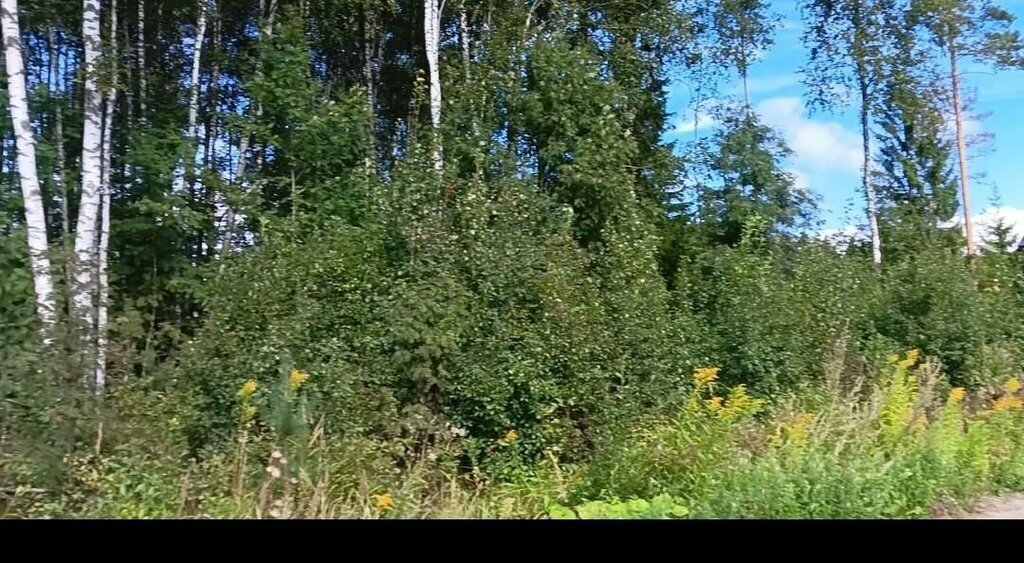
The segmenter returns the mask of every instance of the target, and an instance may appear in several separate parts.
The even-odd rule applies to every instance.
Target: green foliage
[[[713,244],[734,246],[739,243],[743,229],[753,221],[764,220],[765,226],[763,236],[773,236],[797,226],[809,216],[811,197],[797,190],[792,176],[782,170],[782,161],[792,153],[776,132],[763,125],[749,110],[723,107],[716,113],[716,119],[723,124],[712,139],[713,149],[706,149],[707,168],[712,179],[710,185],[702,185],[698,197],[698,212],[709,240]]]
[[[865,134],[879,128],[877,174],[886,261],[877,268],[856,243],[843,250],[800,233],[812,221],[813,201],[784,170],[790,150],[750,109],[721,104],[716,135],[681,157],[665,139],[669,77],[679,67],[695,77],[695,98],[705,99],[728,66],[745,78],[759,51],[770,46],[777,19],[757,0],[608,2],[458,2],[446,7],[441,28],[442,118],[436,129],[429,119],[420,2],[324,0],[302,4],[211,2],[205,44],[194,45],[199,5],[132,13],[117,35],[123,57],[101,62],[123,80],[111,118],[110,332],[105,351],[108,392],[99,400],[82,385],[81,336],[60,324],[49,343],[38,337],[13,149],[0,170],[0,509],[5,515],[77,517],[469,517],[678,518],[690,516],[921,516],[937,503],[1024,485],[1024,432],[1016,376],[1024,365],[1024,265],[1004,227],[981,256],[964,261],[956,234],[938,227],[957,211],[932,64],[950,54],[1019,67],[1020,45],[1007,13],[987,3],[804,1],[811,55],[806,75],[815,105],[835,106],[840,88],[857,84]],[[84,108],[75,82],[82,59],[78,10],[31,0],[22,6],[31,108],[62,320],[66,320],[68,252],[78,210]],[[910,347],[929,358],[927,367],[887,355]],[[918,37],[924,29],[942,50],[938,55]],[[11,124],[3,118],[0,133],[12,148]],[[435,141],[444,147],[441,167],[431,158]]]
[[[1009,485],[1019,479],[1020,383],[1009,379],[997,400],[979,412],[964,409],[965,390],[956,387],[943,402],[935,396],[938,379],[932,366],[914,367],[916,351],[887,365],[881,385],[865,397],[836,390],[826,391],[827,409],[817,413],[797,410],[794,403],[778,403],[768,417],[754,422],[740,414],[750,409],[733,408],[734,418],[724,417],[738,397],[706,399],[699,382],[690,406],[674,420],[640,426],[632,439],[620,441],[592,463],[575,494],[589,499],[635,495],[646,498],[668,495],[700,517],[782,517],[786,518],[925,517],[940,502],[966,502],[982,491]]]
[[[553,507],[549,512],[549,516],[554,519],[570,519],[574,518],[587,519],[655,519],[684,518],[690,513],[685,506],[669,495],[660,495],[650,500],[636,499],[625,501],[614,500],[608,501],[590,501],[571,508],[560,506]]]

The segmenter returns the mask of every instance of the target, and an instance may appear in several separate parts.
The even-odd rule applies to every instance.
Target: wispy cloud
[[[800,78],[798,74],[794,73],[784,73],[775,75],[752,77],[748,77],[748,89],[751,94],[764,94],[800,85]],[[737,82],[732,89],[732,94],[737,96],[742,94],[742,82]]]
[[[711,116],[703,112],[698,112],[695,117],[693,109],[688,109],[676,118],[672,129],[669,134],[672,135],[680,135],[702,130],[708,129],[715,126],[718,122]]]
[[[823,121],[807,118],[803,102],[797,97],[777,97],[766,100],[756,106],[757,111],[765,123],[779,130],[794,153],[794,161],[797,167],[802,170],[825,172],[858,172],[862,164],[860,136],[834,121]]]
[[[964,122],[964,133],[967,138],[973,137],[984,133],[983,125],[980,120],[965,117]],[[955,140],[956,128],[955,119],[955,115],[951,114],[945,118],[944,125],[941,134],[943,138],[951,141]]]

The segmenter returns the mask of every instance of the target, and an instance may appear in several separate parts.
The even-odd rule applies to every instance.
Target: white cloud
[[[716,125],[717,121],[709,115],[703,112],[697,112],[696,119],[692,109],[688,109],[676,119],[670,134],[675,135],[680,135],[710,128]]]
[[[965,117],[963,122],[964,128],[965,138],[969,139],[983,133],[984,132],[982,124],[979,120]],[[955,141],[956,130],[955,115],[952,114],[946,117],[941,134],[944,139],[951,141]]]
[[[756,106],[757,111],[765,123],[781,131],[787,143],[794,153],[794,159],[800,170],[813,170],[825,172],[858,172],[862,166],[861,140],[859,135],[845,128],[839,122],[814,120],[806,117],[803,102],[797,97],[777,97],[766,100]]]
[[[797,192],[805,194],[809,193],[810,189],[810,184],[808,176],[799,170],[797,169],[791,169],[787,171],[793,177],[793,187]]]
[[[800,77],[794,73],[781,74],[761,77],[750,77],[747,82],[749,91],[752,94],[772,92],[800,84]],[[742,81],[735,86],[735,94],[742,94]]]
[[[998,223],[1001,218],[1005,226],[1010,227],[1010,237],[1011,246],[1016,247],[1024,238],[1024,209],[1006,206],[990,207],[979,214],[974,214],[974,240],[979,247],[988,248],[985,240],[991,236],[991,231]],[[962,215],[943,225],[950,228],[956,227],[962,229]]]
[[[841,252],[845,252],[849,245],[855,243],[862,243],[870,240],[870,234],[864,226],[848,225],[838,229],[824,229],[818,233],[819,238],[832,244],[835,248]]]
[[[789,31],[803,30],[803,24],[799,20],[787,18],[781,21],[779,27],[780,30]]]
[[[1010,249],[1016,248],[1024,238],[1024,209],[1006,206],[988,207],[983,212],[974,215],[974,238],[977,245],[981,248],[989,248],[985,241],[991,234],[991,229],[998,224],[1000,218],[1010,229]],[[817,235],[822,239],[831,242],[840,250],[844,250],[852,240],[862,242],[869,240],[869,234],[864,226],[847,225],[837,229],[824,229]],[[939,225],[942,228],[962,228],[962,217],[958,217],[950,221]]]

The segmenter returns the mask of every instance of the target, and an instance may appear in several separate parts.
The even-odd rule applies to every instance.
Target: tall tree
[[[916,15],[910,10],[895,15],[886,28],[893,39],[885,58],[883,84],[875,103],[879,129],[876,138],[878,142],[877,169],[874,173],[880,195],[880,211],[890,244],[899,252],[914,252],[924,245],[933,246],[941,240],[945,243],[950,241],[950,233],[939,227],[954,217],[957,210],[957,182],[952,170],[952,144],[941,135],[945,124],[943,113],[945,93],[935,67],[929,61],[920,44]]]
[[[999,68],[1024,68],[1024,45],[1019,32],[1009,28],[1015,19],[1012,14],[986,0],[919,0],[915,7],[931,36],[933,42],[947,60],[949,87],[951,93],[955,125],[962,205],[968,256],[976,254],[976,244],[970,199],[970,188],[965,133],[960,63],[965,60],[989,64]]]
[[[145,28],[146,6],[145,0],[138,0],[137,12],[136,58],[138,73],[139,120],[142,125],[146,123],[147,78],[146,57],[146,41]]]
[[[30,117],[26,89],[26,78],[19,21],[17,0],[1,0],[0,5],[8,87],[8,104],[13,126],[17,156],[17,165],[25,210],[25,221],[35,297],[36,311],[44,336],[44,340],[49,340],[56,321],[56,301],[49,257],[46,219],[38,175],[34,134]]]
[[[424,0],[424,31],[425,51],[427,59],[429,75],[429,99],[431,123],[433,131],[432,139],[434,168],[439,171],[443,169],[443,149],[440,134],[440,126],[442,103],[442,93],[439,66],[439,57],[441,26],[441,11],[438,0]]]
[[[109,38],[111,66],[109,84],[106,91],[102,139],[101,208],[101,222],[97,254],[97,338],[94,373],[94,392],[102,396],[106,387],[106,366],[108,339],[108,322],[109,292],[108,255],[111,225],[112,171],[112,160],[114,114],[116,108],[118,81],[117,0],[112,0],[110,8],[110,27]]]
[[[82,31],[84,47],[83,69],[84,73],[83,89],[84,95],[84,127],[82,135],[81,176],[81,192],[78,219],[76,225],[74,278],[71,289],[72,295],[73,318],[79,325],[85,343],[92,341],[95,313],[93,298],[96,276],[97,227],[102,187],[102,114],[103,98],[99,82],[99,61],[102,45],[100,29],[100,0],[83,0]]]
[[[796,189],[793,176],[781,169],[782,161],[793,154],[776,132],[759,122],[756,116],[745,109],[724,107],[715,112],[716,121],[722,124],[712,139],[714,146],[705,155],[709,178],[700,188],[700,215],[708,237],[715,243],[734,246],[740,243],[745,229],[756,222],[765,226],[765,230],[756,234],[760,236],[777,235],[807,216],[811,202],[807,194]]]
[[[714,27],[718,48],[717,54],[726,63],[735,68],[742,82],[744,102],[749,111],[750,103],[748,80],[748,73],[751,64],[759,52],[767,50],[773,43],[773,31],[778,22],[777,17],[769,13],[769,6],[761,0],[720,0],[715,7],[714,16]]]
[[[866,202],[866,212],[871,239],[873,261],[880,265],[882,260],[882,244],[879,225],[877,196],[870,172],[871,146],[872,101],[876,95],[879,82],[879,64],[886,36],[884,30],[885,13],[893,9],[891,0],[807,0],[801,5],[809,24],[803,39],[810,49],[810,58],[804,70],[812,106],[832,108],[841,100],[843,91],[850,87],[857,96],[862,143],[862,186]]]

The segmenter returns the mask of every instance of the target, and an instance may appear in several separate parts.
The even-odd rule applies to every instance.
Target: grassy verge
[[[892,359],[874,382],[829,385],[770,400],[751,396],[744,387],[719,388],[717,368],[696,369],[687,404],[671,416],[645,420],[599,443],[593,458],[586,466],[562,467],[554,454],[531,466],[517,462],[516,450],[523,437],[513,430],[491,447],[490,464],[482,471],[470,462],[479,445],[450,425],[430,436],[387,440],[330,436],[306,407],[300,394],[307,374],[292,372],[263,413],[252,404],[255,388],[250,383],[239,390],[240,420],[233,450],[188,460],[173,428],[175,418],[164,411],[157,422],[142,415],[162,412],[159,404],[122,406],[164,432],[143,442],[133,439],[66,457],[70,479],[58,494],[30,486],[31,468],[15,459],[5,461],[5,473],[24,477],[6,500],[7,516],[345,518],[422,518],[427,517],[530,518],[819,518],[926,517],[941,506],[964,505],[983,493],[1024,489],[1024,412],[1020,379],[1011,377],[996,387],[971,392],[947,386],[935,365],[919,363],[916,350]],[[146,435],[134,427],[124,435]]]

